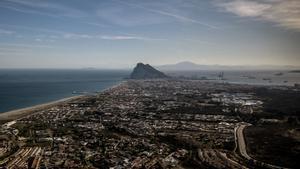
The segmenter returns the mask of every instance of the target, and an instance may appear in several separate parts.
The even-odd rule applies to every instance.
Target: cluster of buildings
[[[249,93],[233,92],[231,85],[193,81],[167,80],[134,80],[122,83],[118,86],[105,91],[96,95],[83,97],[71,102],[62,104],[36,113],[17,120],[13,124],[3,125],[0,134],[0,166],[11,168],[25,167],[30,168],[184,168],[185,166],[199,164],[203,165],[207,163],[205,152],[218,149],[218,158],[230,160],[225,158],[235,148],[235,139],[234,132],[241,120],[239,116],[244,108],[250,109],[250,113],[260,108],[262,103]],[[200,149],[205,153],[199,156]],[[191,165],[190,161],[197,161]]]

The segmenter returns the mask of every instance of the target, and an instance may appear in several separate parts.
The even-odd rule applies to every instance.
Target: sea
[[[171,76],[185,78],[190,79],[194,79],[214,81],[231,83],[238,84],[262,85],[267,86],[293,86],[296,84],[300,84],[300,71],[282,70],[228,70],[224,71],[218,70],[219,71],[213,70],[198,70],[196,71],[169,71],[167,74]]]
[[[68,97],[85,94],[86,95],[91,95],[118,84],[129,76],[130,72],[129,70],[107,70],[89,69],[67,70],[41,69],[0,69],[0,113],[32,106],[57,100]],[[292,73],[289,71],[275,71],[192,71],[170,72],[166,72],[168,75],[187,78],[214,81],[224,81],[230,83],[244,84],[263,85],[293,86],[295,84],[300,84],[300,73]]]
[[[0,113],[22,108],[24,108],[65,98],[83,94],[87,95],[91,94],[91,95],[120,83],[124,78],[128,76],[130,72],[122,70],[96,70],[91,69],[69,70],[26,69],[0,69]]]

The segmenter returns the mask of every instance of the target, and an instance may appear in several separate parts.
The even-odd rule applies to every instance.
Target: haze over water
[[[230,83],[242,84],[259,85],[272,85],[279,86],[277,85],[286,86],[293,86],[300,83],[300,73],[292,73],[291,71],[273,70],[238,70],[230,70],[224,71],[218,70],[204,70],[200,71],[170,71],[168,74],[179,77],[183,76],[195,79],[201,79],[216,80],[220,79],[219,75],[221,73],[225,74],[222,81]]]
[[[83,92],[87,92],[92,95],[95,92],[103,90],[117,84],[129,73],[125,71],[115,71],[93,70],[0,70],[0,113],[16,109],[23,108],[60,99],[77,95]]]
[[[0,112],[4,112],[36,105],[56,100],[81,94],[93,94],[102,90],[110,87],[120,82],[129,75],[130,71],[113,70],[89,70],[81,69],[75,70],[64,70],[28,69],[24,70],[20,69],[2,69],[0,72]],[[290,73],[287,71],[225,71],[224,76],[226,82],[245,84],[274,85],[286,85],[291,86],[296,83],[300,83],[300,73]],[[220,71],[192,71],[188,72],[167,72],[169,75],[176,76],[182,75],[199,79],[203,77],[210,79],[217,79]],[[282,72],[282,75],[279,76],[275,73],[279,73]]]

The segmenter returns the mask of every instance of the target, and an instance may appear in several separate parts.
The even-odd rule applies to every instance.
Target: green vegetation
[[[294,168],[297,168],[300,164],[299,158],[300,150],[299,143],[300,139],[299,137],[297,141],[295,138],[296,133],[292,133],[288,131],[295,129],[293,128],[295,127],[288,124],[283,124],[279,125],[278,124],[274,125],[267,125],[251,126],[246,128],[245,131],[246,141],[249,154],[256,159],[272,164]]]

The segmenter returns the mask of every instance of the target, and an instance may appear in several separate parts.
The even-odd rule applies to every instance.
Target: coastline
[[[31,114],[41,110],[46,109],[62,104],[79,99],[86,97],[87,96],[81,95],[77,95],[79,96],[74,96],[50,102],[36,105],[29,107],[18,109],[6,112],[0,113],[0,121],[8,121],[15,120],[19,118],[24,117]]]
[[[74,96],[60,99],[55,101],[39,104],[32,106],[24,108],[13,110],[6,112],[0,113],[0,124],[18,119],[35,113],[36,112],[51,108],[56,106],[70,102],[81,99],[84,99],[89,97],[89,95],[76,95],[78,96]],[[98,92],[101,93],[110,90],[119,86],[125,82],[123,81],[121,81],[117,83],[117,84],[107,88],[100,91]]]

